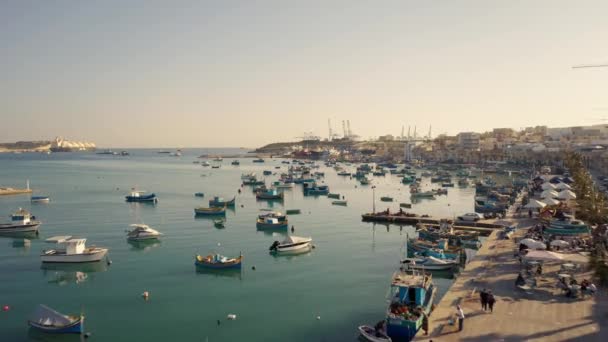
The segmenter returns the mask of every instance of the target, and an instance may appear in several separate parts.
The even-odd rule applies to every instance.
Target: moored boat
[[[202,192],[197,192],[193,195],[196,197],[204,197],[204,193]]]
[[[228,269],[241,268],[243,257],[241,254],[238,258],[228,258],[219,254],[212,254],[206,256],[196,255],[195,260],[195,265],[201,267],[215,269]]]
[[[382,196],[380,199],[381,201],[386,202],[393,202],[393,198],[388,196]]]
[[[436,288],[433,283],[431,275],[413,272],[398,271],[393,276],[391,282],[391,301],[387,311],[387,334],[393,341],[411,341],[421,327],[425,315],[429,315],[432,308],[436,292]]]
[[[203,207],[198,207],[194,209],[196,217],[197,216],[204,216],[221,215],[225,215],[226,211],[226,207],[211,207],[207,208]]]
[[[270,229],[288,229],[288,221],[287,216],[277,212],[270,212],[270,213],[259,215],[257,219],[256,224],[257,229],[261,230]]]
[[[212,207],[235,207],[235,202],[236,198],[234,197],[230,200],[226,200],[220,197],[216,196],[213,199],[209,200],[209,206]]]
[[[77,239],[70,236],[62,236],[58,237],[50,238],[46,241],[55,241],[58,247],[54,249],[44,250],[40,256],[43,263],[74,263],[97,262],[103,259],[107,255],[108,249],[99,247],[86,247],[86,239],[84,238]]]
[[[301,210],[299,209],[287,209],[286,212],[287,215],[300,214],[301,214]]]
[[[372,342],[392,342],[391,338],[384,332],[383,331],[379,331],[370,326],[364,325],[363,326],[359,326],[358,329],[362,337],[366,340]]]
[[[28,321],[28,325],[34,329],[47,333],[64,334],[74,333],[75,334],[79,334],[83,333],[83,329],[84,315],[64,315],[46,306],[41,304],[32,315]]]
[[[332,205],[348,206],[347,205],[347,201],[345,200],[335,200],[337,201],[332,201]]]
[[[127,202],[141,202],[156,203],[158,200],[155,194],[153,193],[145,195],[146,191],[137,191],[133,190],[129,195],[125,196]]]
[[[34,203],[47,203],[50,201],[50,197],[48,196],[31,196],[31,202]]]
[[[551,221],[549,227],[544,229],[544,233],[548,234],[563,235],[573,235],[586,234],[590,233],[590,227],[583,222],[579,220],[568,218],[562,219],[556,219]]]
[[[133,228],[127,233],[127,239],[132,241],[153,240],[157,240],[163,234],[154,229],[150,228],[148,225],[142,224],[133,224],[129,226]]]
[[[402,264],[405,269],[410,269],[427,270],[431,271],[436,270],[447,270],[455,268],[458,264],[458,261],[455,259],[444,259],[436,258],[432,256],[427,256],[429,257],[406,258],[401,261]]]
[[[276,241],[269,247],[270,253],[290,253],[310,250],[312,246],[312,238],[308,237],[287,236],[282,242]]]
[[[25,209],[20,208],[11,215],[11,223],[4,223],[0,224],[0,234],[5,233],[17,233],[38,232],[39,227],[41,223]]]
[[[231,162],[231,165],[235,165],[236,166],[240,165],[240,161],[239,160],[235,160]]]
[[[266,189],[268,190],[257,191],[256,194],[256,199],[261,200],[281,200],[284,198],[284,194],[282,191],[280,192],[275,189]]]

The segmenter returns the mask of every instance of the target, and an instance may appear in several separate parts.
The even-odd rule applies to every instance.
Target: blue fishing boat
[[[423,240],[417,240],[411,241],[407,244],[407,248],[408,256],[412,257],[416,255],[431,256],[442,259],[455,259],[459,257],[461,248],[453,246],[449,246],[447,239],[441,239],[436,243]]]
[[[255,160],[254,158],[253,163],[264,163],[264,159],[260,158],[256,159]]]
[[[549,228],[544,229],[544,233],[548,234],[561,235],[573,235],[588,234],[590,233],[590,229],[588,225],[584,224],[584,222],[567,217],[562,219],[556,219],[550,222]]]
[[[241,255],[237,258],[228,258],[219,254],[212,254],[204,257],[200,255],[196,255],[195,260],[195,265],[199,267],[207,268],[212,269],[240,269],[242,264],[243,256]]]
[[[277,212],[270,212],[270,213],[259,215],[257,219],[256,224],[257,229],[261,230],[272,229],[288,229],[288,221],[287,216],[281,214]]]
[[[235,197],[232,198],[234,199],[229,200],[225,200],[221,197],[215,196],[213,199],[209,200],[209,206],[212,207],[235,207]]]
[[[65,315],[58,312],[46,306],[41,304],[28,321],[28,325],[34,329],[37,330],[48,333],[63,334],[81,334],[83,330],[84,315],[77,316]]]
[[[393,341],[411,341],[421,327],[425,315],[429,315],[431,311],[436,293],[436,288],[433,283],[431,275],[412,271],[398,271],[393,274],[391,282],[391,296],[386,318],[387,334]]]
[[[196,217],[197,216],[208,216],[225,215],[226,211],[226,207],[214,207],[206,208],[202,207],[198,207],[194,209]]]
[[[197,192],[193,195],[196,197],[204,197],[204,193],[202,192]]]
[[[158,200],[155,194],[154,193],[148,194],[146,196],[145,191],[137,191],[133,190],[130,194],[125,197],[127,202],[141,202],[156,203]]]
[[[261,200],[282,200],[284,196],[284,192],[280,192],[275,189],[269,189],[265,190],[261,190],[256,192],[256,199]]]
[[[263,175],[272,175],[272,171],[268,170],[264,170],[263,173]]]
[[[50,201],[50,197],[48,196],[31,196],[31,202],[34,203],[46,203]]]
[[[410,184],[416,181],[415,177],[409,176],[404,176],[402,179],[402,183],[405,184]]]
[[[315,183],[304,183],[303,187],[304,193],[304,195],[328,195],[329,193],[329,187],[325,185],[318,185]]]

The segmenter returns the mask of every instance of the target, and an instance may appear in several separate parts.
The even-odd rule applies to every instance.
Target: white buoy
[[[319,320],[322,318],[319,316],[317,316],[316,319]]]
[[[232,320],[236,320],[237,317],[236,314],[228,314],[227,317],[227,319]]]
[[[217,246],[221,246],[221,242],[220,244],[218,241]]]

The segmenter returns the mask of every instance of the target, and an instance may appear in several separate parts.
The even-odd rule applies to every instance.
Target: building
[[[471,132],[462,132],[464,133],[459,133],[457,136],[458,145],[461,149],[470,150],[478,150],[480,147],[480,135],[479,133]]]

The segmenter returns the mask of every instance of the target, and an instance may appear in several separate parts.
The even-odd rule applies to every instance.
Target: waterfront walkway
[[[505,219],[519,228],[512,240],[501,240],[498,231],[492,233],[469,264],[456,280],[451,288],[437,305],[429,320],[430,326],[429,336],[424,336],[421,330],[415,341],[591,341],[608,341],[608,309],[605,290],[600,288],[595,298],[575,299],[566,298],[556,287],[558,264],[545,263],[542,277],[538,278],[537,288],[525,292],[514,285],[521,266],[519,262],[514,256],[514,251],[517,246],[515,242],[535,222],[529,219],[514,218],[512,214]],[[482,311],[478,292],[485,288],[492,290],[497,301],[493,313]],[[450,324],[449,319],[455,317],[456,307],[459,303],[463,309],[466,317],[463,331],[457,332],[458,324]],[[586,278],[592,280],[591,273],[580,271],[574,275],[579,282]]]

